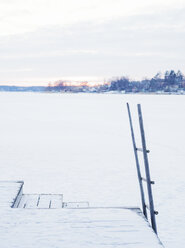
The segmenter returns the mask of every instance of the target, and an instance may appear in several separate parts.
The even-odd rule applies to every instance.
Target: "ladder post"
[[[128,103],[127,102],[127,107],[129,119],[129,121],[131,132],[133,146],[135,158],[136,164],[136,166],[138,178],[140,189],[141,198],[142,206],[143,213],[146,218],[147,218],[147,215],[146,206],[144,192],[142,180],[140,168],[138,156],[136,145],[134,131],[132,121],[131,113],[130,108]]]
[[[138,113],[140,129],[142,145],[143,149],[143,154],[145,169],[147,185],[148,192],[149,204],[150,214],[152,227],[156,234],[157,234],[157,229],[155,217],[154,205],[152,191],[150,175],[149,165],[147,152],[146,145],[145,135],[143,121],[142,115],[141,106],[140,104],[137,105],[138,109]]]

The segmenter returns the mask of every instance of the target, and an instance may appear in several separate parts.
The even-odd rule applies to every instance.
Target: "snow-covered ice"
[[[0,93],[0,111],[1,115],[0,130],[0,180],[25,180],[24,192],[29,194],[38,193],[49,193],[64,194],[64,202],[77,201],[89,201],[91,206],[140,206],[139,191],[133,153],[126,107],[126,102],[130,103],[131,108],[134,112],[134,123],[138,132],[138,127],[136,111],[136,104],[141,102],[143,113],[147,144],[147,148],[152,151],[149,155],[151,171],[151,178],[157,183],[153,186],[154,194],[155,209],[159,211],[159,216],[157,216],[158,231],[160,239],[167,248],[174,247],[180,248],[185,246],[184,230],[185,226],[185,179],[185,156],[184,152],[185,142],[185,134],[184,130],[185,118],[184,112],[185,108],[185,96],[134,95],[88,94],[45,94],[23,93]],[[139,132],[138,139],[140,145]]]

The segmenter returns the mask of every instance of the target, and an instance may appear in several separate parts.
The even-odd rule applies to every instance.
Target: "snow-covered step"
[[[22,193],[23,187],[24,182],[22,181],[0,181],[0,208],[4,208],[16,206],[17,202],[19,202],[21,197],[22,197]]]
[[[45,209],[54,208],[52,209],[62,208],[63,206],[63,195],[61,194],[24,194],[21,199],[17,207],[19,208],[40,209]]]

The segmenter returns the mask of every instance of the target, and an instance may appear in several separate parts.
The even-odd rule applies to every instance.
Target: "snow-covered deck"
[[[85,248],[89,247],[94,248],[113,248],[117,247],[152,248],[162,247],[162,245],[150,226],[143,216],[139,209],[135,208],[128,209],[126,208],[88,208],[68,209],[64,208],[60,209],[31,209],[11,208],[11,203],[15,201],[17,195],[21,188],[13,191],[13,187],[17,187],[14,181],[11,186],[10,183],[0,183],[1,187],[0,202],[9,203],[5,209],[5,204],[0,206],[1,221],[0,226],[1,246],[4,248],[57,248],[61,247],[68,248]]]

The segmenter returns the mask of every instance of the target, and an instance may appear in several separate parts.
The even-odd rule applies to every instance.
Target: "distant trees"
[[[121,78],[113,81],[112,81],[109,89],[111,90],[109,91],[116,91],[114,90],[121,91],[128,89],[129,87],[130,82],[128,78],[124,77]]]
[[[124,90],[127,92],[153,92],[160,91],[171,92],[176,91],[179,89],[183,89],[185,90],[184,86],[185,84],[185,79],[181,71],[177,71],[177,73],[173,70],[169,71],[165,71],[164,76],[159,72],[152,78],[148,80],[147,79],[140,81],[130,81],[128,78],[124,77],[121,78],[116,80],[113,80],[110,85],[110,90],[113,91],[120,91]]]
[[[46,87],[46,91],[50,91],[48,92],[53,91],[61,91],[65,89],[65,87],[66,87],[64,82],[62,81],[56,81],[53,86],[50,82],[47,88]]]
[[[54,83],[53,85],[49,84],[46,90],[52,92],[50,91],[59,92],[95,92],[99,93],[104,92],[115,91],[122,92],[120,91],[131,92],[155,92],[159,91],[166,92],[175,92],[181,90],[181,91],[185,91],[185,78],[181,71],[174,72],[176,71],[172,70],[169,70],[171,71],[166,71],[164,74],[158,73],[153,77],[150,79],[146,79],[139,81],[132,81],[128,78],[127,77],[123,77],[116,79],[113,80],[109,83],[102,83],[102,85],[90,86],[88,82],[85,81],[78,84],[73,84],[69,82],[65,82],[61,80]]]
[[[176,74],[174,70],[170,70],[172,71],[166,71],[165,75],[165,79],[164,80],[167,85],[181,84],[181,81],[182,83],[184,77],[182,73],[181,73],[179,70]]]

